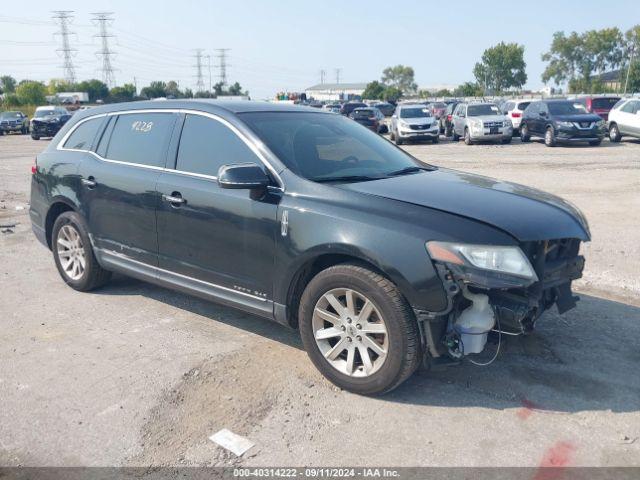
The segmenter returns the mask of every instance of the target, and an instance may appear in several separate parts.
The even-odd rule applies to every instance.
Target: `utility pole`
[[[325,83],[326,70],[322,69],[320,71],[320,83],[323,84]]]
[[[625,82],[624,93],[626,96],[627,91],[630,73],[631,68],[633,60],[634,52],[634,47],[632,46],[629,57],[629,63]]]
[[[114,53],[109,47],[108,40],[114,36],[108,33],[108,28],[113,22],[113,12],[97,12],[92,14],[94,16],[92,20],[99,28],[99,33],[93,36],[101,39],[101,49],[95,54],[102,57],[102,68],[101,66],[103,82],[111,89],[115,84],[114,70],[110,60]]]
[[[133,78],[135,90],[135,96],[139,95],[138,94],[138,89],[137,78],[135,75]]]
[[[227,76],[226,69],[230,66],[227,62],[227,52],[231,49],[227,48],[220,48],[214,50],[219,53],[215,56],[219,59],[219,68],[220,70],[219,77],[223,87],[227,85]]]
[[[209,86],[209,91],[211,94],[212,88],[212,78],[211,61],[211,57],[209,54],[205,57],[207,57],[208,66]]]
[[[336,83],[339,84],[340,82],[341,68],[336,68],[335,71]]]
[[[53,11],[52,19],[59,24],[59,29],[55,34],[61,36],[61,48],[55,50],[63,55],[63,67],[64,77],[67,82],[71,84],[76,82],[75,71],[72,60],[73,53],[74,55],[77,50],[70,47],[69,36],[75,33],[69,31],[69,26],[73,18],[73,11],[59,11]]]
[[[196,89],[199,93],[204,91],[204,82],[203,78],[202,65],[203,49],[195,49],[195,53],[196,63],[195,67],[196,69]]]

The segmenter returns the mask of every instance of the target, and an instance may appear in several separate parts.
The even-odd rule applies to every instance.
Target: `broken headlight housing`
[[[512,279],[509,283],[518,283],[524,285],[530,285],[538,280],[536,273],[530,262],[520,248],[516,246],[479,245],[449,242],[430,241],[425,245],[432,260],[444,263],[456,270],[464,273],[469,281],[484,284],[488,279],[492,285],[497,281]]]

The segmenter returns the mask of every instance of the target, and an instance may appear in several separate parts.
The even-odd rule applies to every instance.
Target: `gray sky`
[[[74,58],[78,78],[100,78],[100,61],[93,52],[98,51],[97,28],[91,21],[91,12],[114,11],[112,49],[118,53],[113,59],[117,84],[131,83],[136,76],[139,88],[154,80],[177,80],[182,88],[195,86],[194,49],[201,48],[211,55],[213,83],[217,82],[216,48],[230,48],[228,80],[238,81],[256,98],[266,98],[281,90],[298,91],[319,82],[321,69],[326,70],[326,82],[335,82],[335,68],[341,68],[341,82],[364,82],[378,79],[386,66],[400,64],[413,66],[418,85],[457,84],[473,79],[472,70],[484,49],[502,41],[524,44],[529,88],[542,87],[540,76],[545,66],[539,56],[549,47],[554,31],[579,31],[615,26],[624,30],[640,22],[640,2],[621,0],[614,2],[593,1],[565,2],[540,0],[529,4],[526,12],[515,2],[450,2],[354,0],[278,1],[144,1],[106,0],[102,2],[31,0],[20,8],[4,9],[0,15],[0,74],[11,74],[18,78],[45,80],[62,77],[62,61],[55,52],[60,40],[50,19],[52,9],[75,11],[71,42],[77,52]],[[204,62],[205,86],[209,83],[206,58]]]

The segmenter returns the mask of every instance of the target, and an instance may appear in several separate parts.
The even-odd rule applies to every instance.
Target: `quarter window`
[[[80,124],[73,132],[64,144],[64,148],[83,150],[90,150],[93,145],[94,140],[102,124],[103,118],[97,118],[88,120]]]
[[[234,132],[221,122],[199,115],[192,115],[188,114],[185,119],[179,146],[176,166],[177,170],[204,175],[217,176],[219,168],[224,165],[242,163],[257,163],[258,160],[253,152]]]
[[[164,167],[166,149],[175,119],[174,113],[141,113],[139,114],[120,114],[116,120],[106,153],[107,158],[141,165]]]
[[[628,103],[621,108],[621,111],[628,113],[635,113],[637,110],[637,106],[638,102],[633,101],[629,101]]]

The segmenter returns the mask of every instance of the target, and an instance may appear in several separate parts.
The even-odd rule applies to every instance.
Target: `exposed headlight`
[[[557,121],[557,125],[562,127],[566,127],[570,128],[573,127],[573,123],[572,122],[564,121]]]
[[[400,127],[406,128],[410,128],[408,123],[407,123],[403,121],[399,121],[398,123]]]
[[[445,242],[430,241],[425,244],[431,259],[451,264],[471,266],[480,269],[503,273],[537,281],[537,276],[529,261],[519,247],[509,246],[476,245]]]
[[[598,127],[603,127],[605,125],[605,121],[602,119],[598,121],[597,124]]]

